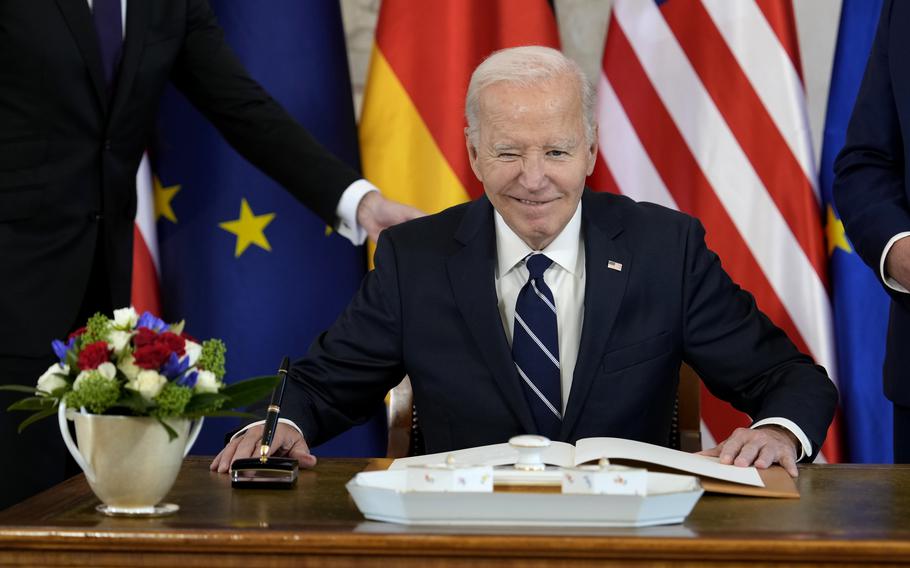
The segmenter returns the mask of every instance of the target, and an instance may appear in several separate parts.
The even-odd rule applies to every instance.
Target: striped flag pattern
[[[137,209],[135,219],[133,249],[133,264],[131,288],[131,304],[140,313],[147,311],[159,316],[161,315],[161,308],[159,287],[160,271],[154,200],[153,180],[147,154],[143,155],[137,174],[136,184],[137,196]]]
[[[804,351],[836,377],[822,219],[792,5],[788,0],[738,0],[666,1],[615,0],[609,26],[598,88],[599,148],[598,166],[589,181],[592,187],[675,208],[698,217],[706,227],[708,245],[717,252],[731,277],[754,295],[760,308]],[[704,391],[702,405],[704,443],[707,448],[750,421]],[[822,451],[829,462],[841,460],[836,418]]]
[[[470,168],[464,140],[464,99],[472,71],[485,57],[502,48],[531,44],[560,47],[554,14],[545,0],[438,0],[431,2],[415,2],[408,0],[382,0],[365,94],[359,133],[363,174],[389,197],[432,213],[482,195],[482,188]]]

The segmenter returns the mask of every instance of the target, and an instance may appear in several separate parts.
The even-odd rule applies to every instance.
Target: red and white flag
[[[708,244],[721,258],[726,270],[736,282],[753,293],[760,308],[803,350],[832,374],[836,374],[821,213],[792,4],[787,0],[669,0],[663,1],[615,0],[609,25],[598,92],[599,158],[590,186],[678,209],[698,217],[706,227]],[[703,391],[702,406],[704,447],[726,438],[733,428],[749,424],[748,418]],[[822,450],[827,461],[840,461],[841,454],[836,421]]]
[[[137,209],[134,228],[132,281],[131,286],[131,304],[140,313],[148,311],[160,317],[161,311],[159,288],[160,270],[155,222],[156,218],[154,203],[154,186],[148,156],[144,154],[138,170],[136,182],[137,194]]]

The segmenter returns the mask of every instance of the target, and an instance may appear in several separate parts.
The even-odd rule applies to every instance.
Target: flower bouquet
[[[133,308],[114,310],[113,319],[98,313],[64,342],[56,339],[51,345],[59,360],[43,373],[34,388],[17,385],[0,386],[2,390],[23,392],[33,395],[13,403],[8,409],[34,412],[20,424],[19,431],[38,420],[56,414],[64,442],[95,493],[103,503],[98,510],[110,515],[161,515],[176,512],[178,505],[160,502],[175,481],[182,461],[200,432],[203,416],[250,416],[232,409],[249,405],[266,395],[278,382],[278,376],[257,377],[227,385],[223,382],[225,370],[225,346],[218,338],[199,342],[184,332],[184,323],[168,324],[147,312],[139,316]],[[75,422],[77,445],[70,432],[68,420]]]
[[[17,401],[8,410],[34,411],[19,425],[19,431],[38,420],[55,414],[61,400],[69,407],[95,414],[153,417],[166,429],[171,440],[177,435],[165,418],[199,418],[203,416],[250,416],[246,413],[230,410],[251,404],[268,394],[279,381],[275,376],[259,377],[226,385],[224,381],[226,348],[221,340],[213,339],[199,342],[184,332],[184,322],[169,324],[147,312],[140,315],[132,307],[114,310],[113,319],[96,312],[89,320],[86,326],[72,333],[65,342],[57,339],[51,343],[58,360],[39,377],[35,388],[13,385],[0,386],[0,389],[29,393],[33,396]]]

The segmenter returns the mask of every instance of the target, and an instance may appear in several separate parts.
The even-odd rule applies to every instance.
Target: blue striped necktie
[[[526,266],[529,272],[529,279],[519,293],[516,303],[512,353],[523,388],[537,425],[539,434],[554,440],[558,438],[562,420],[561,388],[556,307],[552,293],[544,281],[543,275],[553,262],[543,254],[533,253],[526,258]]]

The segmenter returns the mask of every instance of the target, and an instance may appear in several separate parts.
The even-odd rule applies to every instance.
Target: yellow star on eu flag
[[[828,247],[828,253],[830,257],[835,248],[839,248],[848,253],[853,253],[852,248],[846,237],[843,223],[841,219],[837,218],[830,204],[827,208],[826,228]]]
[[[267,251],[271,251],[270,245],[264,234],[264,228],[275,218],[275,213],[270,213],[259,215],[253,213],[246,199],[244,197],[241,202],[240,215],[236,220],[219,223],[219,227],[237,236],[235,251],[235,258],[240,256],[253,243]]]
[[[177,219],[171,205],[171,202],[176,194],[180,191],[182,185],[163,186],[158,176],[153,176],[153,189],[154,199],[155,221],[159,220],[162,216],[173,223],[177,224]]]

